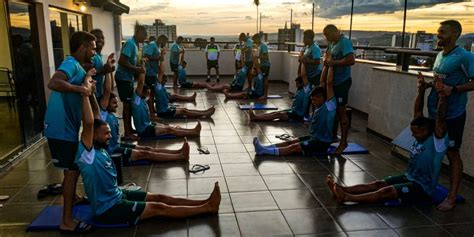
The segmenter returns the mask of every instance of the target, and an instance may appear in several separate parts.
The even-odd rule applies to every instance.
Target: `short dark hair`
[[[141,31],[142,32],[148,33],[146,32],[146,28],[145,26],[141,24],[137,21],[135,24],[134,29],[135,34]]]
[[[96,38],[93,34],[83,31],[79,31],[73,33],[70,40],[70,49],[71,53],[75,53],[80,47],[80,46],[85,44],[96,40]]]
[[[317,87],[316,87],[312,89],[311,93],[311,97],[314,96],[323,96],[324,99],[326,99],[327,95],[326,88],[320,87],[321,86]]]
[[[252,38],[254,40],[259,39],[260,41],[261,37],[260,39],[260,34],[257,33],[253,35]]]
[[[94,119],[94,131],[102,126],[107,125],[108,125],[108,123],[100,119]]]
[[[434,131],[435,125],[434,121],[428,118],[423,116],[419,116],[411,121],[410,126],[420,127],[421,128],[425,128],[432,132]]]
[[[94,35],[101,34],[103,34],[103,31],[101,29],[97,28],[94,29],[89,32]]]
[[[313,40],[315,36],[314,31],[312,30],[307,30],[302,34],[304,34],[304,38],[312,39]]]
[[[447,26],[448,26],[457,34],[457,38],[459,38],[462,32],[462,26],[459,21],[455,20],[448,20],[441,22],[440,25]]]
[[[156,37],[154,36],[149,36],[149,40],[148,38],[149,42],[151,42],[156,40]]]
[[[179,36],[178,35],[177,40],[183,40],[185,39],[181,36]]]
[[[338,31],[338,29],[335,25],[331,24],[329,24],[325,26],[323,30],[323,32],[333,32]]]
[[[214,37],[210,37],[210,40],[215,40],[215,38]]]
[[[303,80],[302,76],[299,76],[295,78],[295,82],[303,82]]]

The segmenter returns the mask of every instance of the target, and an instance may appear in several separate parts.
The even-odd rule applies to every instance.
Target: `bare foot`
[[[202,126],[200,121],[199,120],[195,128],[193,129],[198,133],[196,134],[200,134],[200,133]]]
[[[125,140],[139,141],[140,139],[141,138],[137,135],[132,133],[133,134],[123,134],[125,135],[121,138]]]
[[[184,141],[183,145],[181,149],[181,153],[184,158],[185,161],[189,161],[190,157],[190,155],[189,157],[190,147],[186,137],[184,137]]]
[[[336,197],[336,201],[339,203],[344,203],[345,201],[346,193],[343,191],[341,186],[336,183],[335,184],[334,193]]]
[[[328,175],[326,178],[326,182],[332,194],[333,199],[336,199],[335,190],[335,182],[332,177],[333,176]]]
[[[191,97],[190,101],[196,101],[196,98],[197,94],[195,91],[194,93]]]
[[[231,98],[228,97],[230,97],[230,93],[227,91],[223,91],[225,96],[226,100]]]
[[[255,115],[253,111],[253,109],[249,109],[248,113],[249,117],[249,118],[252,122],[255,118]]]
[[[207,116],[205,117],[211,117],[215,112],[215,107],[213,106],[207,110],[208,112]]]
[[[207,205],[209,209],[209,213],[214,214],[218,214],[221,200],[220,188],[218,182],[215,182],[214,190],[213,191],[210,196],[208,200]]]
[[[336,155],[341,155],[345,149],[346,149],[348,145],[347,143],[343,143],[341,142],[337,148],[334,153]]]
[[[454,209],[456,205],[456,201],[452,199],[446,198],[444,201],[437,206],[437,209],[441,211],[449,211]]]

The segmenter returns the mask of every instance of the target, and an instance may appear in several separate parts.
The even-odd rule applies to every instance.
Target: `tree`
[[[258,8],[260,4],[260,1],[258,0],[254,0],[254,4],[256,5],[257,11],[257,16],[256,21],[257,19],[256,24],[257,32],[255,33],[259,33],[258,24],[259,20],[258,22],[259,16],[259,12]]]

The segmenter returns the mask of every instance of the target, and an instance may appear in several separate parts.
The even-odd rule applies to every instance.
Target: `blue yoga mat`
[[[428,199],[428,201],[423,203],[417,203],[420,204],[427,204],[429,205],[434,204],[438,204],[444,201],[444,200],[447,196],[449,192],[449,190],[445,187],[440,184],[438,184],[433,195],[432,200],[430,203]],[[389,200],[391,201],[387,201],[383,204],[386,206],[399,206],[404,204],[399,200]],[[462,195],[457,195],[456,200],[457,203],[465,201],[465,199]]]
[[[348,154],[346,155],[353,154],[367,154],[369,153],[368,149],[358,144],[354,143],[349,143],[347,148],[344,150],[342,154]],[[314,155],[324,155],[333,154],[337,148],[339,144],[337,143],[333,143],[328,149],[327,153],[318,153]]]
[[[252,104],[248,105],[239,105],[240,109],[243,110],[247,110],[251,109],[256,110],[278,110],[278,108],[277,107],[273,105],[255,104]]]
[[[27,231],[58,230],[62,217],[63,207],[55,205],[56,206],[49,206],[43,209],[42,211],[33,221],[27,228]],[[101,224],[93,220],[92,210],[90,205],[77,205],[79,206],[74,206],[73,211],[74,218],[80,221],[83,221],[96,227],[101,228],[126,228],[130,226],[128,223],[106,225],[108,224]]]
[[[279,99],[284,98],[280,95],[269,95],[268,94],[267,99]]]

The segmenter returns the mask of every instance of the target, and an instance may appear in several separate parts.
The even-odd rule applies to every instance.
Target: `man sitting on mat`
[[[189,160],[189,145],[185,139],[185,141],[181,149],[173,150],[136,145],[129,143],[120,143],[119,140],[120,135],[119,128],[119,123],[118,119],[115,115],[118,107],[118,99],[116,95],[111,92],[112,88],[112,82],[111,77],[106,77],[102,96],[99,103],[100,109],[100,118],[108,123],[111,131],[111,137],[109,141],[109,145],[106,150],[111,155],[115,153],[121,153],[125,163],[129,163],[130,161],[145,160],[149,160],[153,162],[160,162],[177,161],[181,160],[185,161]]]
[[[246,66],[244,66],[239,69],[234,77],[233,81],[229,84],[221,84],[209,85],[207,90],[220,91],[242,92],[247,76],[248,70]]]
[[[257,137],[254,138],[253,142],[257,155],[269,154],[270,155],[278,155],[303,154],[309,156],[318,153],[326,153],[333,140],[332,134],[332,130],[336,113],[336,101],[334,97],[333,82],[333,67],[325,67],[322,76],[327,79],[326,84],[326,88],[320,87],[314,88],[311,92],[311,99],[314,109],[311,120],[310,135],[298,138],[278,144],[267,146],[263,146]]]
[[[216,108],[212,107],[206,110],[196,110],[184,108],[178,108],[170,105],[170,101],[195,101],[196,96],[196,92],[191,96],[183,96],[175,94],[170,94],[165,87],[166,77],[163,77],[163,81],[156,84],[154,89],[156,98],[155,102],[155,109],[158,117],[165,118],[184,117],[193,118],[206,117],[210,117],[215,113],[215,109]],[[144,93],[149,93],[144,90]]]
[[[225,98],[228,99],[265,99],[265,89],[264,85],[265,75],[260,69],[259,63],[256,54],[253,58],[253,64],[254,68],[249,73],[251,77],[255,77],[252,79],[253,83],[253,89],[247,92],[242,92],[232,93],[225,91],[224,90]]]
[[[113,162],[105,148],[108,146],[111,136],[111,132],[107,123],[99,119],[94,119],[89,96],[83,94],[82,99],[82,120],[83,128],[79,145],[75,161],[83,178],[84,188],[91,205],[95,220],[104,224],[124,224],[135,225],[139,221],[153,217],[176,218],[186,218],[192,216],[204,214],[218,214],[221,199],[219,186],[216,181],[213,191],[207,199],[203,200],[193,200],[181,198],[176,198],[160,194],[156,194],[139,191],[122,190],[118,188],[117,181],[117,172]]]
[[[187,129],[156,123],[149,121],[152,119],[156,121],[160,119],[154,115],[151,115],[149,111],[148,105],[146,102],[146,98],[148,97],[149,91],[144,84],[145,74],[141,73],[138,77],[137,87],[132,98],[132,112],[134,120],[134,125],[138,133],[141,138],[151,138],[164,135],[173,135],[182,137],[189,136],[199,136],[201,129],[201,125],[200,121],[195,128],[191,129]],[[159,94],[155,94],[156,98],[156,102],[159,103],[161,99]]]
[[[181,88],[192,88],[199,89],[208,88],[208,83],[204,82],[195,82],[187,81],[187,76],[185,68],[186,68],[187,64],[186,60],[185,62],[184,60],[179,67],[178,65],[178,83],[179,83]]]
[[[423,111],[425,94],[424,81],[421,75],[418,79],[418,94],[415,102],[414,111],[414,119],[411,123],[411,128],[412,136],[416,139],[410,150],[410,157],[407,170],[404,175],[394,176],[390,176],[382,180],[375,181],[371,183],[352,186],[348,187],[344,187],[336,183],[331,176],[327,176],[327,184],[337,202],[342,203],[348,201],[362,203],[377,203],[390,200],[400,200],[402,204],[414,204],[420,202],[431,202],[436,188],[443,159],[446,153],[449,142],[445,120],[446,120],[446,114],[447,100],[445,96],[441,94],[438,100],[438,112],[435,122],[423,116]],[[439,79],[436,87],[443,86],[441,80]]]
[[[277,119],[280,121],[303,121],[306,116],[308,115],[310,102],[311,85],[308,80],[306,74],[302,74],[303,76],[296,77],[295,81],[297,89],[294,101],[292,105],[291,109],[261,114],[255,114],[251,108],[248,113],[251,121],[273,121]],[[302,69],[304,72],[304,65],[302,65]]]

